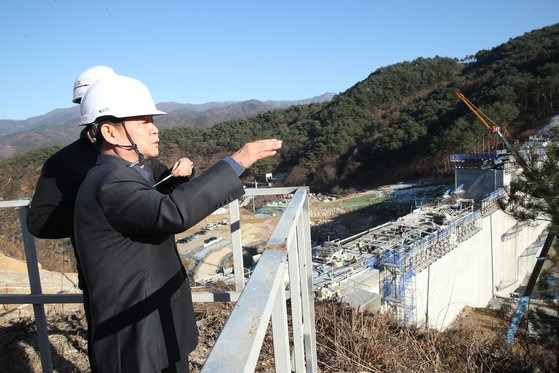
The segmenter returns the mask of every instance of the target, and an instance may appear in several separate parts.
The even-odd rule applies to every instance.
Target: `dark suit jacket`
[[[73,237],[73,230],[74,206],[77,192],[87,173],[95,165],[98,154],[97,148],[83,135],[77,140],[55,153],[45,161],[40,175],[38,179],[27,217],[27,226],[30,233],[39,238],[48,238],[52,239]],[[157,181],[168,175],[170,170],[155,158],[147,160],[145,168],[149,170]],[[161,188],[168,187],[177,177],[161,184]]]
[[[70,238],[76,256],[79,286],[85,293],[87,292],[82,275],[77,253],[75,249],[74,230],[74,208],[77,192],[87,173],[95,164],[99,154],[94,144],[82,134],[80,138],[57,152],[46,160],[41,171],[27,215],[27,228],[34,237],[54,239],[63,238]],[[151,172],[157,182],[170,173],[170,170],[157,159],[153,158],[146,161],[145,168]],[[178,181],[183,182],[188,179],[178,178],[173,178],[158,186],[164,192]]]
[[[240,181],[229,164],[222,160],[196,179],[177,185],[167,194],[160,193],[135,170],[127,167],[128,162],[114,156],[100,155],[96,167],[89,172],[78,193],[75,214],[75,231],[79,256],[90,297],[92,338],[95,363],[99,372],[152,372],[173,366],[196,347],[197,333],[189,285],[175,245],[174,234],[184,231],[206,217],[217,208],[241,196],[244,192]]]
[[[51,156],[44,164],[34,192],[27,218],[27,227],[34,236],[41,238],[64,238],[73,236],[73,216],[75,199],[78,189],[90,168],[94,166],[98,153],[93,144],[87,138],[82,137]]]

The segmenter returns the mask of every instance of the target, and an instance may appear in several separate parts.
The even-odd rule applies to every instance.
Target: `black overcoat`
[[[96,166],[91,169],[78,192],[75,213],[75,232],[79,258],[89,292],[94,359],[98,372],[153,372],[174,366],[186,357],[196,347],[197,331],[188,280],[177,251],[174,236],[199,222],[219,207],[239,197],[244,193],[242,184],[230,165],[222,160],[194,180],[177,185],[167,194],[160,193],[134,169],[128,167],[128,162],[110,155],[99,155]]]
[[[89,322],[88,290],[85,284],[79,261],[74,235],[74,209],[77,192],[88,172],[96,163],[99,152],[83,131],[79,139],[61,149],[46,160],[42,168],[27,215],[27,229],[36,237],[53,239],[69,237],[76,257],[78,276],[78,287],[83,290],[85,315]],[[155,181],[159,181],[169,174],[170,170],[155,157],[146,161],[145,168],[150,171]],[[188,178],[177,177],[158,185],[158,190],[164,193],[173,187],[176,183],[180,183],[188,180]],[[88,333],[88,344],[92,345],[90,336]],[[91,359],[92,349],[88,350]]]

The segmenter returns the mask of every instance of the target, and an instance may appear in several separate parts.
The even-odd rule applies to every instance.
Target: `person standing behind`
[[[240,174],[258,160],[274,155],[281,146],[281,140],[267,139],[248,143],[230,156],[218,162],[196,178],[176,185],[167,195],[152,187],[149,174],[141,168],[141,160],[159,155],[158,129],[153,123],[153,116],[165,114],[156,108],[147,87],[139,81],[128,77],[119,76],[98,82],[87,91],[81,106],[83,124],[91,124],[97,128],[101,152],[96,165],[90,170],[78,192],[75,213],[75,233],[80,262],[89,291],[91,310],[90,328],[93,339],[93,363],[101,372],[188,372],[188,355],[197,345],[197,330],[188,278],[179,256],[173,234],[185,231],[219,208],[244,194],[243,186],[239,178]]]
[[[80,138],[57,152],[46,160],[37,183],[27,216],[27,227],[31,234],[39,238],[47,238],[54,239],[70,237],[73,242],[73,215],[75,198],[78,189],[88,170],[94,165],[98,153],[90,138],[90,129],[87,125],[80,133]],[[109,66],[94,66],[79,74],[74,83],[73,96],[72,102],[79,104],[87,88],[98,80],[117,75]]]

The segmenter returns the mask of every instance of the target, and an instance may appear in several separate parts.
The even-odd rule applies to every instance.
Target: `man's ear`
[[[100,127],[100,131],[102,136],[103,136],[105,142],[109,144],[114,145],[118,144],[117,136],[117,132],[115,127],[113,124],[109,123],[102,123]]]

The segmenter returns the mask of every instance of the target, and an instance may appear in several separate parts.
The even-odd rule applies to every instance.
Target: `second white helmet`
[[[117,76],[116,75],[112,68],[106,66],[98,65],[89,68],[80,73],[76,79],[74,83],[73,93],[73,97],[72,101],[75,103],[80,103],[80,101],[90,86],[99,80],[109,77]]]
[[[99,81],[93,84],[87,91],[82,99],[80,106],[81,112],[81,124],[85,125],[93,123],[100,117],[110,116],[118,118],[124,118],[149,115],[162,115],[166,113],[157,109],[147,86],[138,80],[124,76],[114,76]]]

